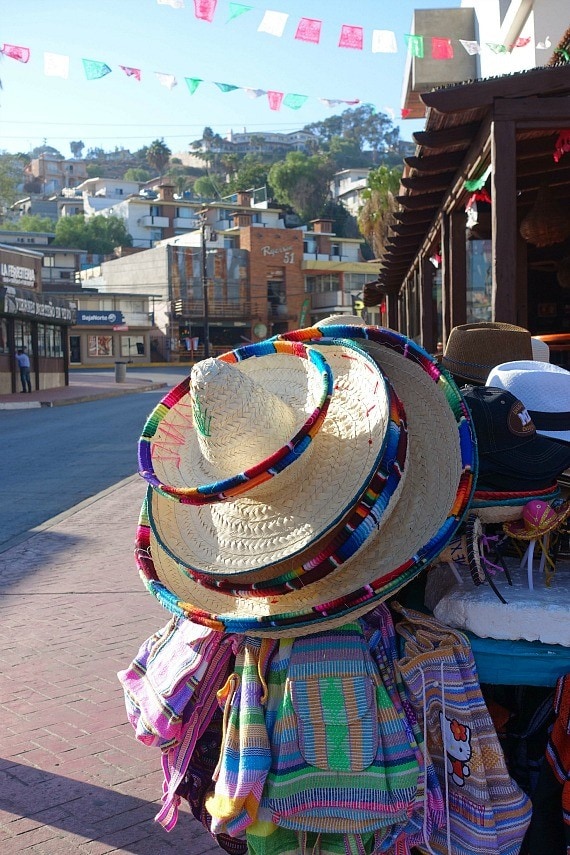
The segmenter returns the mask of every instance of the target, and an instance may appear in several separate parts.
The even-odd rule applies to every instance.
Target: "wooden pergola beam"
[[[464,145],[465,150],[470,145],[480,126],[480,122],[471,122],[466,124],[458,125],[452,127],[435,130],[426,130],[413,133],[413,138],[416,143],[424,148],[435,149],[446,148],[457,145]]]
[[[526,127],[546,121],[567,125],[570,114],[570,95],[552,97],[535,95],[531,97],[507,99],[498,99],[494,102],[493,113],[494,120],[502,120],[523,121]]]
[[[437,209],[440,205],[444,197],[444,192],[430,193],[415,195],[399,195],[395,197],[396,201],[403,207],[409,210],[415,211],[429,209]]]
[[[443,191],[447,189],[455,174],[456,170],[446,172],[422,175],[407,176],[401,178],[401,185],[410,190],[419,193],[423,193],[435,191]]]
[[[409,156],[404,158],[405,164],[410,168],[423,173],[434,173],[450,171],[459,167],[463,161],[465,155],[465,151],[455,151],[453,152],[446,152],[434,155],[429,155],[420,157],[416,156]]]
[[[431,223],[432,215],[427,211],[415,211],[404,210],[400,211],[396,211],[393,215],[395,219],[404,224],[411,225],[425,224],[427,226]]]

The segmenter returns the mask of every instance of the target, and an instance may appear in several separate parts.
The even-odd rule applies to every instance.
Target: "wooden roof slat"
[[[428,210],[422,211],[424,210],[415,211],[403,210],[401,211],[395,211],[393,214],[394,218],[398,221],[408,225],[413,224],[425,224],[427,228],[433,218],[433,214]]]
[[[439,192],[435,193],[430,193],[415,195],[398,195],[394,198],[404,208],[414,211],[428,209],[437,209],[441,203],[444,197],[444,192]]]
[[[521,72],[437,89],[421,94],[421,99],[426,106],[444,114],[460,112],[480,107],[490,106],[496,98],[522,98],[534,95],[538,92],[553,94],[570,92],[570,64],[554,68],[536,68],[525,72]]]
[[[405,237],[413,235],[418,237],[423,236],[426,230],[426,226],[421,223],[416,224],[412,223],[407,224],[405,223],[395,223],[390,226],[390,232],[399,237]]]
[[[464,151],[455,151],[421,157],[415,156],[404,157],[404,162],[409,168],[417,170],[418,172],[429,173],[445,172],[459,167],[463,161],[465,155]]]
[[[446,148],[462,144],[466,149],[471,143],[480,126],[478,121],[441,129],[437,130],[426,130],[413,133],[413,138],[416,143],[424,148],[435,149]]]
[[[401,178],[401,182],[402,186],[417,193],[434,191],[447,189],[457,170],[450,170],[450,171],[432,174],[407,176]]]

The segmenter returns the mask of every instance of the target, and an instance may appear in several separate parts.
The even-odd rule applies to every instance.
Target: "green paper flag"
[[[238,86],[224,83],[220,83],[216,82],[215,84],[221,91],[225,93],[228,92],[235,90],[239,88]]]
[[[247,12],[252,10],[252,6],[245,5],[240,3],[230,2],[229,5],[229,11],[230,15],[226,23],[239,16]]]
[[[296,94],[287,94],[282,101],[283,105],[295,110],[296,110],[302,107],[308,99],[308,96],[304,95]]]
[[[85,75],[88,80],[98,79],[103,77],[109,73],[111,73],[111,68],[105,63],[86,59],[82,59]]]
[[[483,188],[490,174],[492,169],[490,164],[485,171],[479,178],[471,180],[465,180],[464,185],[465,189],[471,192],[474,192]]]
[[[423,36],[419,35],[406,34],[405,39],[410,55],[417,58],[424,58],[424,41]]]
[[[503,54],[509,52],[506,46],[502,44],[494,43],[486,43],[487,47],[491,50],[496,54]]]
[[[201,82],[203,82],[203,79],[197,78],[190,78],[186,77],[185,80],[187,84],[190,94],[194,94]]]

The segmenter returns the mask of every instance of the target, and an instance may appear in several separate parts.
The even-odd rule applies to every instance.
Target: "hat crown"
[[[222,479],[238,471],[245,471],[256,463],[269,457],[289,441],[306,418],[303,413],[296,413],[273,393],[232,365],[210,357],[198,363],[193,367],[190,378],[190,392],[192,404],[192,415],[199,447],[205,467],[211,474],[212,478]]]

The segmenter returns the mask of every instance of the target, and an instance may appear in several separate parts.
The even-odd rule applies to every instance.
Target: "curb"
[[[140,479],[140,475],[136,473],[127,477],[94,495],[85,499],[66,510],[28,530],[17,535],[0,545],[0,555],[61,522],[87,507],[105,498],[116,491],[133,482]]]
[[[64,399],[48,401],[36,401],[10,402],[0,403],[0,410],[19,410],[46,407],[56,407],[104,399],[108,398],[121,397],[127,394],[132,394],[163,389],[169,385],[164,382],[160,383],[152,383],[134,388],[129,388],[118,390],[109,390],[105,392],[97,392],[90,394],[79,395],[75,397]]]

